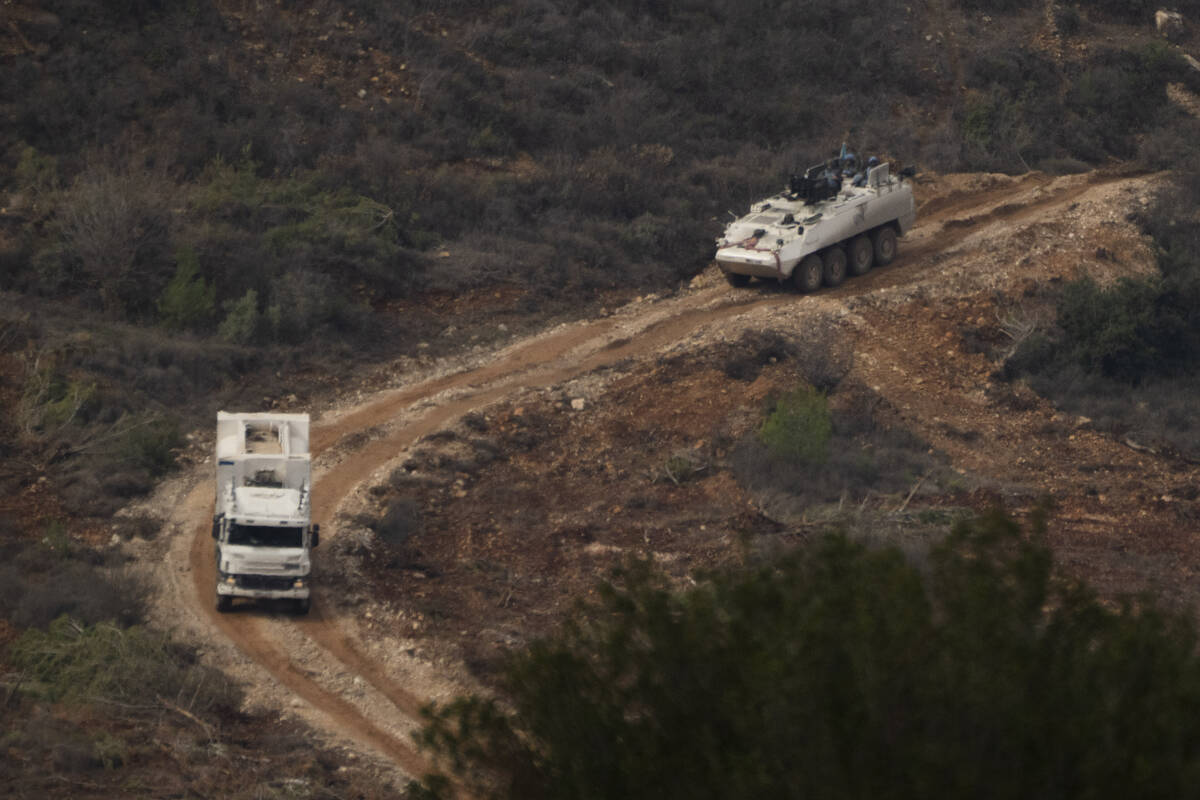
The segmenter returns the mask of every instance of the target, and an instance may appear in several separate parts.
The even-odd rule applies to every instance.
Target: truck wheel
[[[879,266],[885,266],[891,263],[895,257],[897,248],[897,242],[895,230],[889,225],[880,228],[874,233],[873,238],[875,261]]]
[[[824,264],[823,279],[825,285],[831,288],[840,285],[846,277],[847,259],[845,251],[839,246],[834,245],[826,250],[823,257]]]
[[[792,282],[799,291],[810,294],[820,288],[823,277],[824,266],[821,258],[818,254],[814,253],[804,258],[793,270],[791,277]]]
[[[311,604],[311,598],[306,598],[302,599],[293,600],[293,606],[294,612],[298,615],[305,615],[309,612]]]
[[[745,287],[749,282],[750,276],[738,273],[726,272],[725,277],[729,285],[735,288]]]
[[[224,595],[218,594],[216,597],[216,608],[218,612],[224,613],[231,610],[233,598],[229,595]]]
[[[868,236],[860,235],[852,240],[849,246],[849,268],[851,273],[856,276],[864,275],[870,270],[874,262],[874,247]]]

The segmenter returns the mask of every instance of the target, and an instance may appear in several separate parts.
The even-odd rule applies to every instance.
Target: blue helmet
[[[870,156],[867,162],[868,167],[872,167],[876,166],[880,163],[878,158],[874,156]]]

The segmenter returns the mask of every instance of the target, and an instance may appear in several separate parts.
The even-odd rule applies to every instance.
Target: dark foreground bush
[[[470,696],[432,710],[421,740],[455,767],[473,770],[475,796],[538,798],[977,797],[991,798],[1174,797],[1190,792],[1200,766],[1200,663],[1193,621],[1160,611],[1149,600],[1112,607],[1099,601],[1083,586],[1056,575],[1048,549],[998,512],[957,526],[932,555],[929,570],[918,569],[894,549],[870,550],[833,535],[762,570],[715,575],[685,592],[672,591],[647,565],[637,565],[600,589],[599,601],[582,609],[561,632],[514,657],[506,674],[506,705]]]
[[[120,567],[108,567],[100,562],[104,559],[93,551],[75,546],[67,535],[65,527],[55,523],[49,527],[42,542],[22,547],[6,547],[0,567],[0,616],[20,628],[47,626],[60,615],[68,615],[86,624],[114,621],[126,625],[142,621],[147,588],[144,581]]]

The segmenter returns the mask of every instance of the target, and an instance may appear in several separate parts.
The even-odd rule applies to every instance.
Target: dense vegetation
[[[1145,446],[1160,447],[1194,458],[1200,456],[1200,433],[1193,410],[1195,393],[1200,381],[1200,228],[1194,210],[1200,199],[1200,160],[1193,151],[1176,162],[1174,182],[1140,218],[1146,232],[1155,242],[1158,273],[1146,278],[1125,278],[1103,287],[1086,275],[1064,286],[1055,298],[1054,324],[1031,333],[1008,359],[1004,369],[1009,378],[1026,377],[1039,392],[1066,408],[1092,419],[1098,426]],[[1200,135],[1200,126],[1191,124],[1190,131]]]
[[[438,16],[419,3],[311,8],[333,16],[313,23],[306,7],[282,9],[257,31],[282,68],[247,57],[231,20],[216,4],[94,3],[47,3],[58,21],[40,28],[49,52],[20,56],[5,76],[7,189],[18,196],[28,225],[4,253],[3,287],[40,296],[66,297],[115,318],[213,334],[238,343],[296,343],[324,333],[369,343],[378,333],[360,319],[368,305],[430,287],[514,280],[547,297],[619,285],[664,286],[706,262],[714,216],[779,182],[791,167],[834,149],[849,129],[862,144],[943,170],[969,166],[1021,169],[1055,158],[1092,162],[1135,154],[1135,137],[1162,122],[1166,80],[1186,78],[1177,58],[1162,45],[1104,51],[1064,71],[1037,52],[977,29],[981,44],[962,67],[968,92],[958,93],[944,47],[925,46],[921,16],[903,4],[810,2],[779,7],[721,3],[477,6],[464,2]],[[896,124],[881,107],[945,103],[953,112],[932,135]],[[391,94],[346,103],[346,81],[378,79],[382,65],[404,72]],[[318,37],[342,64],[341,75],[307,74],[304,49]],[[753,38],[743,35],[744,23],[771,19]],[[512,160],[529,157],[535,167],[514,170]],[[184,297],[196,304],[186,315],[177,312]],[[430,259],[450,246],[449,262]]]
[[[508,708],[473,696],[434,710],[423,740],[476,785],[476,796],[547,798],[927,797],[968,795],[992,798],[1175,796],[1193,786],[1200,769],[1194,742],[1200,708],[1200,667],[1193,624],[1139,600],[1110,609],[1083,586],[1057,576],[1036,520],[1029,534],[999,513],[964,522],[919,565],[892,549],[872,550],[833,535],[779,562],[711,576],[689,590],[673,590],[645,564],[633,566],[556,635],[515,656],[506,675]]]

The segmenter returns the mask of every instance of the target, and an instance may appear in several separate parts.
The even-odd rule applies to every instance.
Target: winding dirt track
[[[927,201],[918,213],[919,225],[907,237],[897,266],[871,273],[811,299],[788,292],[754,289],[739,291],[713,285],[663,301],[637,303],[609,317],[566,326],[510,346],[484,365],[381,393],[363,405],[314,426],[312,445],[317,472],[313,506],[328,538],[337,536],[334,514],[371,475],[399,457],[412,443],[463,415],[522,390],[548,387],[620,361],[649,357],[701,330],[746,312],[771,307],[794,307],[798,325],[809,309],[836,304],[889,287],[920,283],[924,268],[935,258],[960,246],[968,236],[1001,222],[1011,225],[1045,214],[1052,206],[1064,207],[1080,194],[1078,185],[1063,191],[1045,190],[1051,179],[1034,174],[977,191],[961,191]],[[215,572],[209,528],[212,505],[211,478],[198,468],[193,487],[173,515],[192,536],[185,563],[173,571],[190,576],[189,601],[210,629],[229,641],[288,692],[313,708],[326,728],[382,755],[411,777],[424,774],[431,766],[409,741],[425,699],[397,680],[349,633],[351,621],[335,615],[332,604],[323,604],[318,585],[311,615],[302,619],[257,612],[218,614],[213,603]],[[296,655],[296,637],[369,688],[381,702],[368,709],[307,667]],[[1130,178],[1091,175],[1083,189]]]

